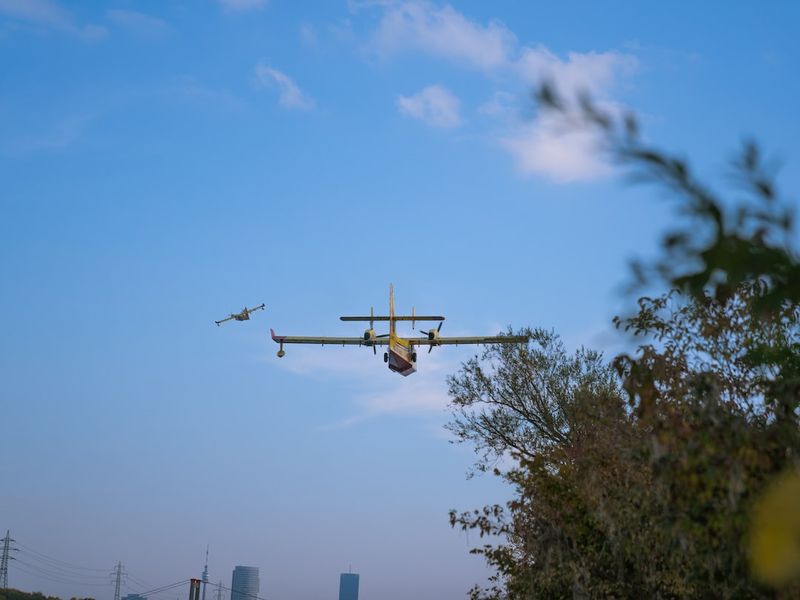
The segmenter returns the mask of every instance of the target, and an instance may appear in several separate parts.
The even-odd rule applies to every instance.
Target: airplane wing
[[[263,302],[261,305],[248,309],[247,308],[248,312],[253,312],[260,309],[265,309],[265,305]]]
[[[378,321],[389,321],[393,319],[395,321],[445,321],[445,316],[423,315],[404,315],[392,317],[385,315],[376,315],[374,316],[341,316],[340,321],[359,321],[363,322]]]
[[[363,337],[324,337],[302,336],[284,336],[278,335],[271,329],[271,336],[274,342],[282,344],[304,344],[337,345],[378,346],[387,345],[389,341],[388,337],[384,338],[380,338],[373,341],[364,339]]]
[[[438,337],[432,340],[427,337],[408,338],[407,341],[413,346],[463,345],[478,344],[504,344],[527,343],[529,339],[527,336],[449,336],[447,337]]]
[[[215,322],[217,325],[218,326],[222,323],[232,320],[235,317],[232,315],[230,316],[225,318],[221,320]]]

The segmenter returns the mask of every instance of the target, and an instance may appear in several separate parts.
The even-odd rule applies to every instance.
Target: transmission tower
[[[123,576],[125,575],[121,561],[120,561],[116,567],[113,573],[115,577],[115,587],[114,600],[120,600],[121,586]]]
[[[223,600],[223,589],[222,582],[221,579],[216,587],[216,593],[215,600]]]
[[[206,600],[206,588],[208,581],[208,552],[209,548],[207,544],[205,559],[205,563],[201,581],[202,581],[202,600]]]
[[[3,547],[2,554],[0,557],[0,584],[4,590],[8,588],[8,564],[9,560],[13,560],[13,556],[9,556],[14,549],[11,544],[15,541],[10,536],[10,532],[8,529],[6,535],[3,539]]]

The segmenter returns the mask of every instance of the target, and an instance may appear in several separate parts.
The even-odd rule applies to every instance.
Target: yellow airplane
[[[388,364],[390,370],[406,376],[416,372],[417,353],[416,346],[429,346],[429,354],[435,346],[471,344],[494,344],[527,343],[528,336],[497,336],[441,337],[440,332],[445,316],[416,315],[412,307],[412,315],[396,316],[395,312],[393,286],[390,285],[389,316],[374,315],[374,308],[368,316],[342,316],[339,320],[370,322],[362,337],[321,337],[285,336],[277,335],[271,328],[271,338],[280,345],[277,355],[280,358],[285,356],[284,344],[354,345],[371,347],[376,355],[376,346],[388,346],[388,351],[384,353],[384,362]],[[397,321],[410,321],[414,329],[416,321],[439,321],[438,327],[425,331],[419,331],[426,336],[404,338],[396,334],[396,325]],[[377,335],[374,329],[374,321],[389,321],[389,333]]]
[[[253,308],[249,308],[245,307],[240,313],[232,313],[227,317],[221,320],[215,322],[218,327],[220,324],[228,321],[233,320],[241,321],[250,320],[250,314],[258,310],[262,310],[265,308],[265,304],[262,304]]]

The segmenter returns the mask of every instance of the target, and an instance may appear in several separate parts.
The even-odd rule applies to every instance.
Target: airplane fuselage
[[[390,337],[390,341],[388,349],[388,366],[391,371],[396,372],[404,376],[407,376],[416,372],[416,353],[413,347],[408,341],[393,334]]]

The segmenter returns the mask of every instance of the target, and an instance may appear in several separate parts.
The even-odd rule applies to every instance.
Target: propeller
[[[376,334],[375,339],[382,338],[386,338],[390,336],[390,334],[380,334],[382,335],[377,335]],[[373,343],[372,345],[373,349],[373,354],[376,355],[377,353],[377,345]]]
[[[441,321],[436,329],[434,335],[434,330],[432,329],[428,331],[420,330],[419,331],[427,336],[429,341],[434,342],[440,331],[443,325],[443,321]],[[439,344],[430,343],[428,353],[430,353],[435,345]]]
[[[429,338],[429,340],[435,339],[435,337],[432,337],[431,334],[433,330],[417,330],[421,333],[425,335]],[[442,327],[443,323],[443,321],[441,321],[435,331],[436,331],[437,335],[439,333]]]

